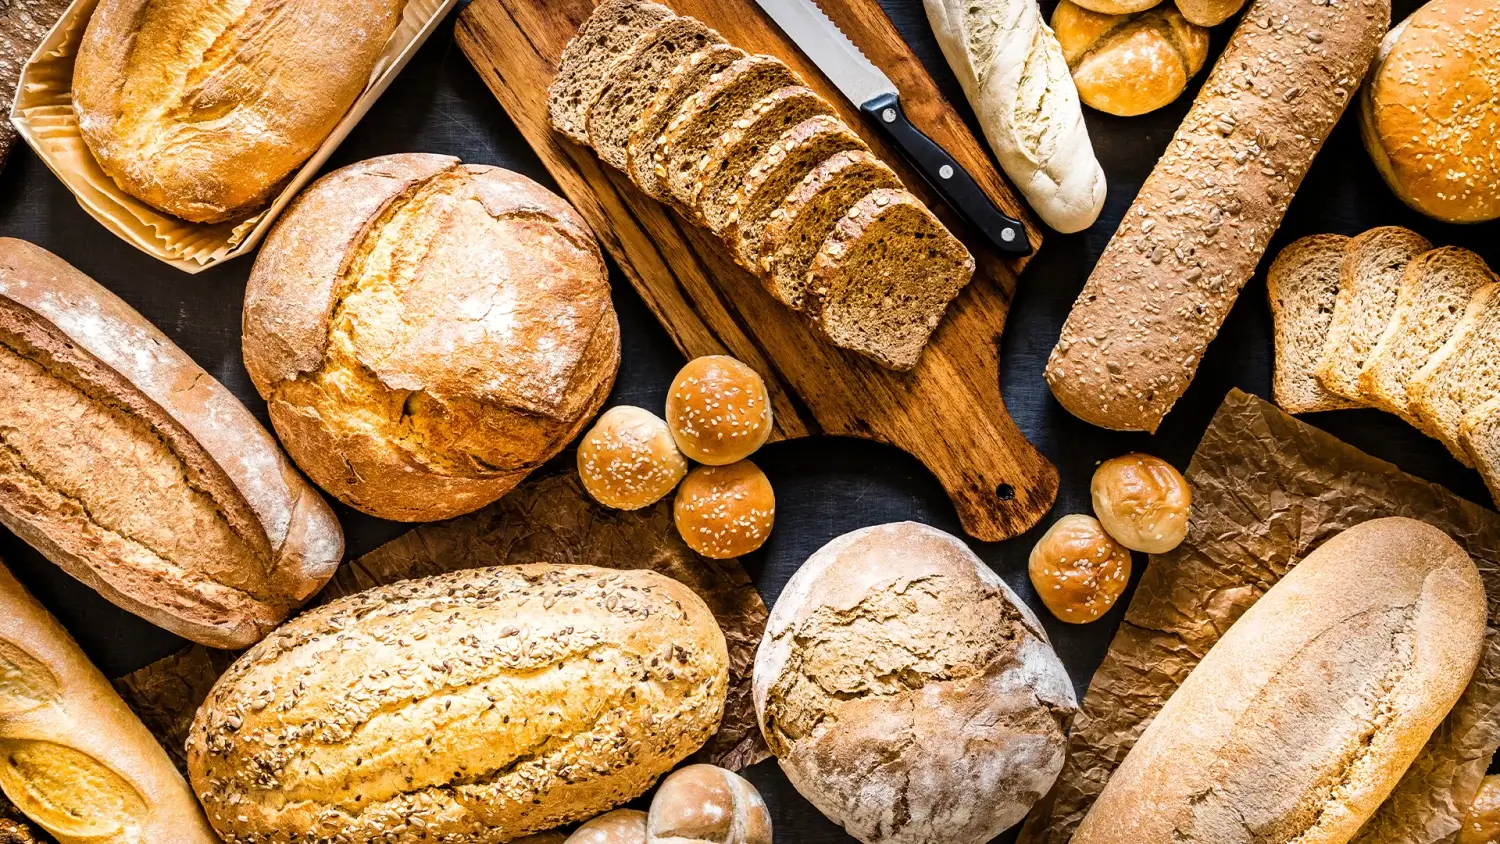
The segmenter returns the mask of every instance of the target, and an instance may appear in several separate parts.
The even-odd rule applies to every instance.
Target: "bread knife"
[[[1031,254],[1032,249],[1021,222],[1008,216],[992,202],[969,173],[950,154],[909,122],[901,106],[899,90],[812,0],[754,0],[781,29],[855,106],[878,126],[887,138],[896,144],[950,206],[963,217],[999,252],[1017,255]]]

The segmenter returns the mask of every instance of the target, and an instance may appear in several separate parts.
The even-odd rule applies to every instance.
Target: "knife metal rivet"
[[[1016,234],[1014,230],[1009,228],[1006,228],[1001,231],[1000,235],[1002,240],[1006,242],[1011,242],[1015,240]]]
[[[892,108],[885,108],[882,113],[882,119],[889,124],[895,122],[897,118],[896,111]]]
[[[951,178],[954,174],[954,170],[952,166],[945,164],[940,167],[939,172],[940,177],[946,180]]]

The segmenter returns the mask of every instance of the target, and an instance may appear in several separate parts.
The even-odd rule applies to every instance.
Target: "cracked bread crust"
[[[188,772],[212,823],[229,844],[280,844],[328,840],[494,844],[600,813],[638,796],[703,743],[719,724],[726,695],[728,658],[724,638],[707,606],[688,587],[654,572],[608,570],[588,566],[533,564],[471,570],[393,584],[337,601],[302,615],[241,657],[217,683],[195,719],[188,741]]]
[[[619,336],[603,260],[590,230],[566,203],[529,179],[499,168],[467,165],[443,156],[412,154],[371,159],[330,174],[303,193],[273,230],[253,269],[247,292],[244,328],[245,363],[290,454],[317,484],[355,508],[390,520],[427,521],[453,517],[491,503],[561,449],[603,405],[619,363]]]

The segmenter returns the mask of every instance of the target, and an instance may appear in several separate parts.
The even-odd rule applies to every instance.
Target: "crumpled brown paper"
[[[473,514],[450,521],[420,526],[358,559],[345,563],[313,603],[319,604],[394,581],[477,567],[538,562],[584,564],[610,568],[655,570],[688,585],[710,606],[726,636],[730,659],[729,695],[720,729],[692,759],[738,770],[770,756],[757,725],[751,694],[751,670],[767,617],[767,609],[742,566],[736,560],[707,560],[688,549],[674,529],[669,501],[634,512],[611,511],[592,502],[573,471],[556,470],[534,476],[500,501]],[[124,698],[183,768],[182,750],[196,709],[234,655],[195,646],[130,674],[115,683]]]
[[[1052,794],[1032,811],[1020,838],[1021,844],[1065,844],[1146,725],[1201,658],[1238,617],[1311,550],[1346,528],[1378,517],[1398,515],[1419,519],[1444,529],[1473,556],[1488,588],[1491,620],[1485,651],[1469,688],[1389,798],[1355,838],[1356,844],[1429,844],[1452,841],[1500,739],[1500,514],[1463,500],[1439,486],[1415,478],[1285,414],[1261,400],[1235,390],[1220,408],[1193,458],[1186,476],[1193,492],[1193,516],[1187,541],[1170,554],[1153,556],[1121,626],[1084,699],[1070,739],[1069,758]]]

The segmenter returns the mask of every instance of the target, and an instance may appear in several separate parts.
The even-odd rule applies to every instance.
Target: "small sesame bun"
[[[750,461],[742,461],[726,466],[705,466],[694,469],[681,484],[674,503],[674,518],[678,531],[690,548],[703,556],[715,559],[728,559],[753,552],[765,542],[773,527],[775,508],[774,492],[766,475]]]
[[[1049,611],[1061,621],[1081,624],[1097,620],[1111,609],[1127,586],[1131,570],[1131,552],[1107,533],[1098,520],[1086,515],[1068,515],[1059,520],[1038,542],[1030,554],[1029,575],[1037,594]]]
[[[580,442],[577,455],[580,476],[587,493],[606,507],[625,510],[635,510],[655,503],[667,495],[687,475],[688,461],[678,450],[665,421],[646,410],[630,406],[618,406],[606,412]]]
[[[676,375],[667,399],[666,412],[672,434],[682,452],[696,462],[716,466],[726,465],[747,458],[763,445],[771,432],[773,416],[765,383],[757,373],[739,360],[726,356],[705,356],[691,361]]]

